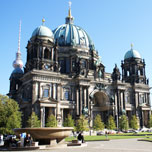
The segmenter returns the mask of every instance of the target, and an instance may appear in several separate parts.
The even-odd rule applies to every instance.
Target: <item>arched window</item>
[[[61,73],[65,73],[65,69],[66,69],[65,65],[65,61],[64,58],[60,58],[62,59],[59,59],[60,69],[61,67],[60,71]]]
[[[47,47],[44,51],[44,58],[46,59],[50,59],[50,53],[48,48]]]
[[[39,52],[39,57],[42,58],[42,47],[40,45]]]

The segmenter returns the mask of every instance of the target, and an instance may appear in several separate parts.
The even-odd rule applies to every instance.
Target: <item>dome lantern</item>
[[[73,22],[74,18],[72,17],[71,10],[71,6],[72,2],[70,0],[69,2],[69,6],[68,15],[65,20],[66,20],[66,24],[73,24]]]

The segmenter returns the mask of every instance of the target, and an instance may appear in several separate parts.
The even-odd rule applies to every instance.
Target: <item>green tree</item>
[[[35,112],[32,112],[32,113],[27,122],[27,126],[30,128],[40,127],[41,126],[40,119],[39,121],[37,114],[36,116]]]
[[[19,106],[15,100],[11,99],[6,96],[2,95],[0,95],[0,133],[3,134],[10,134],[8,133],[12,134],[14,133],[13,130],[15,128],[20,128],[21,126],[21,112],[19,110]]]
[[[116,129],[115,120],[114,122],[114,117],[110,115],[108,119],[107,127],[109,130],[113,130]]]
[[[123,130],[127,131],[129,127],[128,120],[126,115],[122,115],[119,120],[119,129],[123,131]]]
[[[136,115],[133,115],[130,121],[130,127],[133,129],[138,129],[139,127],[138,123],[138,119],[137,119]]]
[[[151,128],[152,126],[152,115],[151,115],[148,123],[148,127]]]
[[[75,127],[74,124],[74,120],[73,120],[71,115],[69,113],[66,119],[65,117],[65,120],[63,126],[66,127]]]
[[[97,114],[94,121],[93,128],[94,130],[98,131],[99,130],[103,130],[104,128],[105,127],[103,122],[102,121],[101,116],[98,114]]]
[[[52,113],[48,118],[47,120],[46,127],[56,127],[57,126],[57,122],[56,118]]]
[[[88,121],[85,117],[84,115],[81,115],[79,119],[77,120],[76,125],[76,131],[88,131],[89,130]]]

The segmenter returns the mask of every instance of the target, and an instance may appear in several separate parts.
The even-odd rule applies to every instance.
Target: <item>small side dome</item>
[[[128,51],[126,53],[124,57],[124,61],[126,59],[132,58],[136,58],[141,59],[141,56],[138,51],[133,49],[133,44],[131,44],[131,49]]]
[[[18,67],[14,69],[11,74],[10,79],[12,78],[16,78],[20,77],[24,74],[23,70],[19,67]]]
[[[14,69],[12,73],[13,74],[23,74],[23,70],[19,67],[18,67]]]
[[[38,27],[33,31],[32,36],[33,37],[37,36],[41,36],[48,37],[53,39],[54,37],[53,32],[47,27],[43,25],[42,25]]]

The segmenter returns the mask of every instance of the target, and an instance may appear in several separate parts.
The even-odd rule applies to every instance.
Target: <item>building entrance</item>
[[[112,112],[110,104],[110,101],[108,95],[104,92],[97,92],[94,94],[93,103],[94,103],[93,110],[93,121],[98,113],[99,114],[100,114],[101,117],[103,122],[106,123],[107,123],[107,121],[110,114],[111,116]]]

